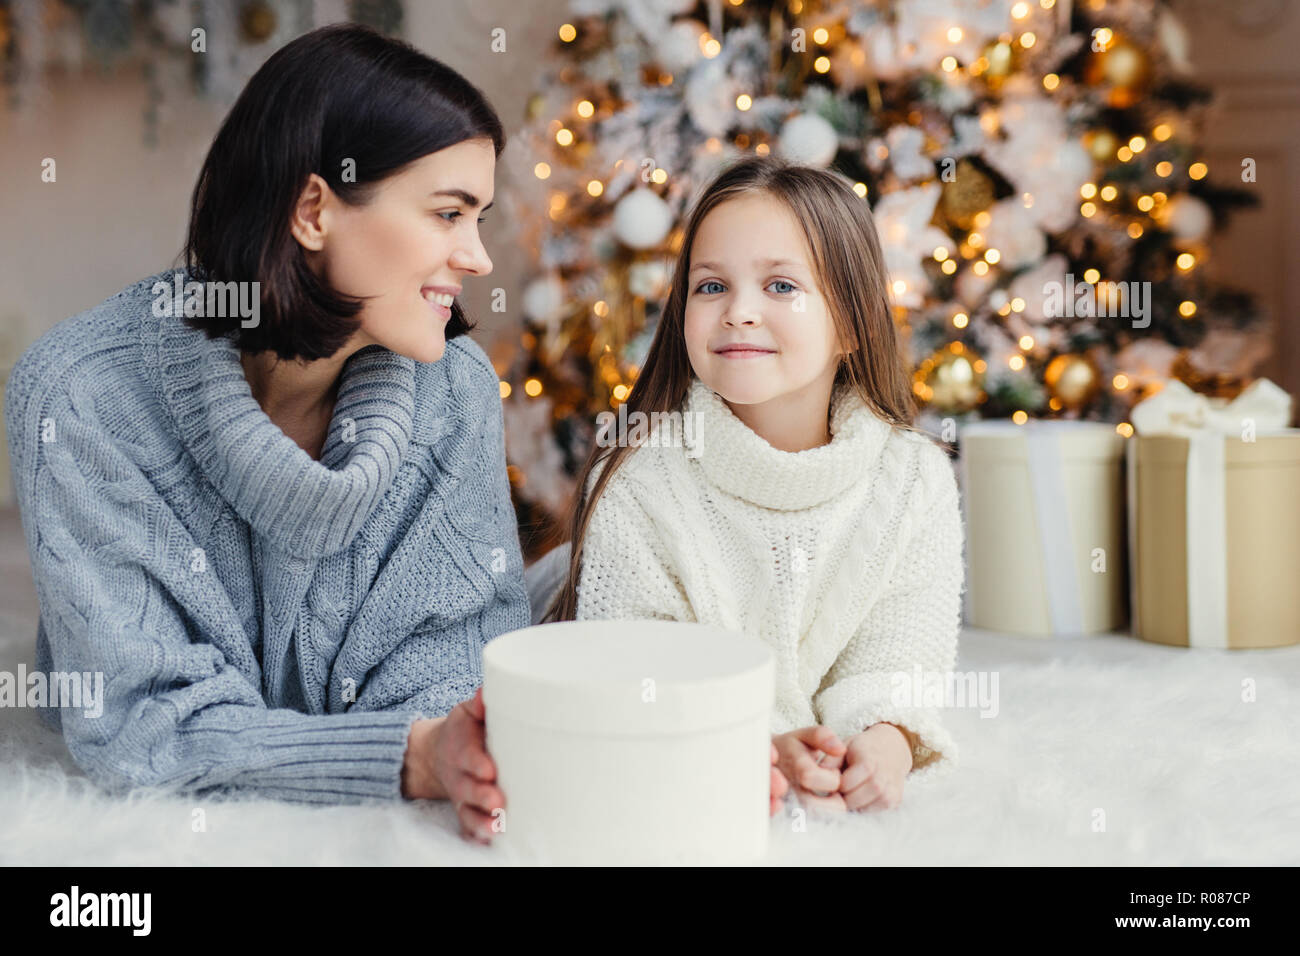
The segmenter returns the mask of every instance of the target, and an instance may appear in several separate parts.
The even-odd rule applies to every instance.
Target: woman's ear
[[[290,226],[292,235],[306,250],[319,252],[323,247],[326,230],[326,207],[333,194],[327,182],[316,173],[311,173],[306,185],[293,209]]]

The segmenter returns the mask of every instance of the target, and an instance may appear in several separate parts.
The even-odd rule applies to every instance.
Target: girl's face
[[[373,296],[359,313],[360,329],[355,345],[378,344],[423,363],[440,360],[446,347],[445,328],[451,317],[451,298],[460,294],[465,276],[486,276],[493,267],[479,237],[479,214],[493,203],[495,153],[489,140],[468,140],[427,155],[380,183],[369,205],[349,206],[330,193],[319,209],[320,232],[313,266],[322,269],[328,283],[341,294]]]
[[[802,230],[788,207],[777,198],[762,192],[725,201],[708,213],[698,229],[691,252],[683,335],[694,372],[705,385],[732,405],[759,405],[778,399],[830,394],[841,353],[827,302],[820,291]]]

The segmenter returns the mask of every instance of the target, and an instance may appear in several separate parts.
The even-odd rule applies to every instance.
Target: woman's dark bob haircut
[[[193,192],[185,264],[197,281],[260,281],[260,322],[245,329],[240,317],[188,317],[185,321],[213,337],[228,336],[245,352],[274,351],[281,359],[318,359],[333,355],[353,335],[364,300],[340,295],[314,274],[290,229],[291,214],[312,172],[320,175],[343,201],[361,207],[373,198],[378,183],[422,157],[469,139],[490,139],[498,157],[505,145],[501,121],[481,92],[456,71],[407,44],[353,23],[325,26],[297,38],[274,53],[248,82],[214,139]],[[466,332],[471,326],[458,301],[445,332],[447,341]]]

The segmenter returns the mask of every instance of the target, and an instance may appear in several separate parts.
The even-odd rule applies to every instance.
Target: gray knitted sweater
[[[529,624],[529,609],[507,479],[498,379],[482,350],[466,336],[454,338],[438,363],[420,363],[373,345],[346,363],[321,460],[314,460],[268,418],[252,396],[233,344],[152,314],[152,284],[172,278],[166,273],[144,279],[45,334],[19,359],[5,392],[5,414],[15,481],[40,607],[36,668],[51,691],[62,683],[66,693],[41,713],[60,728],[73,758],[97,784],[118,793],[139,785],[185,791],[238,790],[289,800],[330,803],[397,797],[409,726],[416,717],[444,715],[481,683],[481,649],[493,636]],[[69,674],[103,686],[99,704],[68,705]]]

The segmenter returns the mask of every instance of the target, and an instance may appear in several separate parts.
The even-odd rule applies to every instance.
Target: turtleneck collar
[[[320,461],[314,460],[272,421],[254,398],[241,366],[239,349],[227,338],[211,339],[176,316],[155,318],[145,297],[142,321],[146,323],[146,339],[155,342],[162,397],[178,429],[178,436],[220,494],[251,527],[285,553],[315,559],[346,549],[386,493],[410,444],[414,411],[414,359],[371,345],[352,355],[343,367],[335,407]]]
[[[793,453],[776,449],[736,417],[720,396],[704,385],[697,376],[693,378],[682,410],[700,415],[695,427],[685,430],[686,442],[711,482],[725,492],[765,508],[789,511],[817,506],[841,494],[864,476],[880,453],[892,427],[873,413],[852,388],[840,387],[832,397],[829,427],[832,439],[827,445]]]

